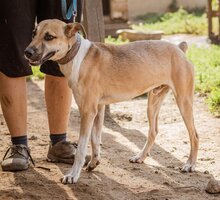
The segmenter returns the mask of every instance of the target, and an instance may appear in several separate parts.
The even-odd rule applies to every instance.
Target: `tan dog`
[[[84,31],[79,23],[67,24],[58,20],[46,20],[39,24],[34,32],[34,36],[32,41],[25,51],[25,55],[31,65],[38,65],[49,59],[53,60],[58,62],[61,70],[67,79],[74,96],[80,112],[81,120],[80,133],[75,161],[69,173],[62,178],[62,183],[75,183],[78,179],[85,160],[88,142],[91,134],[92,152],[91,160],[87,167],[87,170],[92,170],[99,164],[100,158],[100,144],[104,113],[104,105],[130,99],[149,91],[148,102],[148,114],[150,129],[149,127],[148,140],[143,149],[135,156],[130,158],[130,162],[138,163],[142,163],[148,155],[158,132],[158,115],[163,100],[170,88],[172,90],[184,121],[189,133],[191,145],[190,155],[182,170],[186,172],[190,171],[194,171],[198,148],[198,136],[194,125],[193,114],[194,72],[192,64],[186,58],[183,51],[187,48],[186,43],[182,43],[178,46],[162,41],[140,41],[118,46],[91,42],[81,37],[77,31]]]

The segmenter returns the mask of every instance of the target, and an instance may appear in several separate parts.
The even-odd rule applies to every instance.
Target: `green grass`
[[[119,36],[118,38],[114,38],[110,36],[109,35],[106,39],[105,37],[105,43],[117,45],[124,44],[129,42],[129,40],[121,40],[123,39]]]
[[[207,102],[209,106],[210,111],[216,116],[220,116],[220,47],[215,45],[210,45],[210,47],[198,47],[194,46],[190,47],[187,53],[187,56],[192,63],[194,64],[196,73],[196,89],[199,93],[207,95]]]
[[[33,68],[32,66],[33,75],[32,75],[28,78],[33,79],[40,79],[38,80],[44,79],[45,74],[40,71],[40,67],[38,66],[34,66]]]
[[[165,32],[163,33],[168,35],[173,34],[182,33],[191,34],[202,35],[207,34],[208,25],[207,24],[207,17],[205,13],[201,12],[194,12],[190,13],[185,10],[181,8],[176,12],[172,13],[170,12],[163,14],[158,14],[152,13],[142,16],[137,17],[143,21],[141,23],[132,26],[133,29],[142,31],[157,30],[161,30]]]
[[[220,88],[218,87],[219,88],[214,88],[210,94],[207,100],[207,102],[209,106],[210,111],[217,117],[220,117]]]

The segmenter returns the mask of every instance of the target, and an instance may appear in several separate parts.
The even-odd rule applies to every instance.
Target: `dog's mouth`
[[[55,55],[56,51],[51,51],[53,52],[48,52],[50,53],[46,54],[47,55],[42,58],[43,59],[37,60],[36,60],[32,61],[34,60],[29,60],[30,65],[33,66],[37,66],[41,65],[48,60],[53,56]]]

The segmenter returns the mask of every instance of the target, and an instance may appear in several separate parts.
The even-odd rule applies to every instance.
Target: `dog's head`
[[[33,37],[31,42],[25,50],[24,52],[25,56],[25,58],[29,61],[30,65],[37,66],[43,64],[45,61],[50,60],[56,61],[62,59],[70,50],[77,40],[77,31],[81,31],[86,37],[84,29],[81,24],[77,23],[71,23],[67,24],[59,20],[54,19],[52,20],[45,20],[39,23],[33,31]]]

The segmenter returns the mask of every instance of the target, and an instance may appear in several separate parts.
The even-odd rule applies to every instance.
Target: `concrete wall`
[[[128,15],[129,19],[130,19],[136,16],[141,15],[152,12],[162,13],[168,11],[168,9],[170,5],[172,2],[172,0],[127,0],[128,2]],[[207,1],[208,0],[177,0],[178,6],[182,5],[183,7],[192,9],[197,8],[202,8],[206,7]]]

